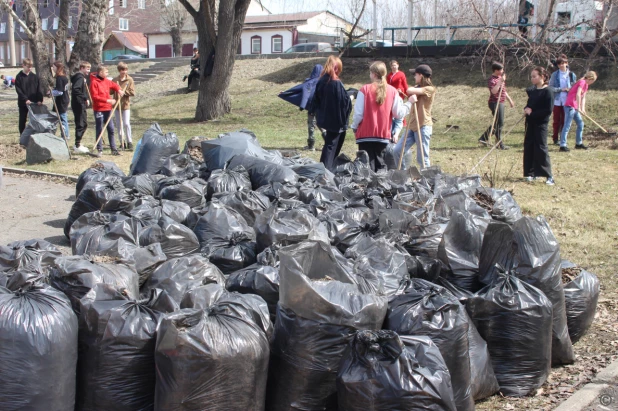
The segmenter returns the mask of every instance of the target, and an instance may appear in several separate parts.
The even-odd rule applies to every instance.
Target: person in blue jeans
[[[564,107],[565,113],[565,120],[560,141],[560,152],[566,152],[570,151],[567,145],[567,137],[573,120],[575,120],[577,126],[576,135],[576,142],[575,149],[587,150],[589,148],[583,144],[583,135],[584,123],[580,113],[586,113],[586,95],[589,86],[593,84],[597,78],[596,72],[592,71],[588,71],[581,79],[574,84],[568,93]]]
[[[432,132],[432,119],[431,112],[436,90],[431,80],[432,70],[428,65],[419,65],[414,71],[414,77],[416,86],[408,88],[407,93],[410,97],[409,101],[416,104],[418,115],[418,122],[420,125],[420,137],[422,142],[423,152],[423,158],[421,158],[421,152],[417,148],[417,161],[421,168],[430,167],[430,162],[429,155]],[[403,137],[399,139],[394,149],[395,161],[398,163],[403,151],[402,169],[406,169],[408,166],[407,154],[413,145],[418,143],[419,137],[419,127],[416,121],[416,117],[412,114],[410,116],[410,121],[407,138]],[[405,139],[405,148],[403,145]]]

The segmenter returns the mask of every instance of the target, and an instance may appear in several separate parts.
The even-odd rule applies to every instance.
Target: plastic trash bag
[[[286,199],[299,200],[299,193],[298,189],[295,184],[274,182],[260,187],[254,192],[262,194],[268,197],[270,201],[274,202],[278,200]]]
[[[425,224],[409,227],[406,233],[410,239],[404,245],[405,249],[413,256],[426,256],[434,259],[438,259],[438,249],[447,226],[447,223],[435,223],[431,224]]]
[[[148,295],[152,290],[157,289],[163,290],[179,305],[185,294],[190,290],[199,286],[214,283],[225,285],[225,278],[219,269],[211,263],[205,257],[198,255],[192,255],[184,257],[170,259],[158,267],[142,287],[141,291],[143,295]]]
[[[160,201],[149,195],[143,195],[136,190],[124,188],[109,198],[105,205],[102,206],[101,211],[108,213],[129,213],[133,208],[146,205],[153,207],[160,205]]]
[[[79,300],[98,284],[105,284],[111,286],[120,292],[124,292],[129,298],[135,299],[139,298],[138,275],[133,268],[121,262],[114,262],[104,257],[73,256],[56,258],[56,266],[50,270],[50,282],[52,286],[67,295],[75,311],[79,316]],[[103,258],[111,262],[100,262]]]
[[[77,346],[78,323],[68,298],[61,292],[39,282],[20,282],[14,277],[9,289],[0,286],[0,365],[0,398],[2,398],[2,409],[7,411],[74,410],[76,387]]]
[[[492,217],[496,220],[511,224],[523,217],[520,207],[509,192],[505,190],[500,190],[488,188],[477,188],[476,193],[477,203],[479,200],[479,195],[486,205]]]
[[[456,410],[449,373],[439,350],[428,337],[416,336],[399,336],[393,331],[381,330],[379,331],[360,331],[355,334],[341,361],[337,378],[338,410],[343,411],[385,411],[418,410],[452,411]]]
[[[174,311],[174,305],[164,291],[154,289],[148,297],[142,300],[133,300],[114,289],[108,289],[103,285],[98,285],[80,300],[78,388],[76,410],[153,410],[156,375],[155,360],[156,329],[162,314]]]
[[[166,158],[161,168],[160,173],[168,177],[177,176],[189,179],[199,176],[199,170],[200,166],[198,162],[193,159],[189,154],[174,154]]]
[[[28,122],[25,129],[20,136],[20,140],[19,144],[26,147],[28,146],[30,140],[30,136],[40,133],[50,133],[55,135],[59,119],[55,113],[51,113],[46,105],[33,105],[28,106],[29,115],[28,116]]]
[[[498,276],[493,283],[487,286],[468,299],[466,308],[479,333],[487,343],[494,372],[500,387],[500,392],[507,396],[521,397],[532,393],[546,381],[551,370],[552,330],[552,304],[542,291],[520,280],[514,275],[508,272]]]
[[[255,135],[250,130],[244,130],[223,134],[220,138],[203,141],[201,143],[203,158],[209,170],[225,169],[227,163],[236,155],[244,155],[264,159],[271,157],[259,144]]]
[[[156,224],[148,226],[141,230],[139,240],[141,246],[147,246],[154,243],[160,243],[163,251],[167,257],[172,258],[180,257],[197,252],[199,249],[199,242],[193,231],[184,225],[177,222],[168,217],[163,216]]]
[[[145,174],[159,174],[163,166],[166,159],[170,156],[179,153],[179,142],[175,133],[168,133],[164,134],[158,123],[153,123],[144,133],[140,141],[140,148],[136,151],[136,155],[132,164],[130,175]]]
[[[160,189],[157,195],[159,198],[183,203],[187,204],[191,208],[203,206],[205,204],[206,190],[206,181],[198,178],[195,179],[182,181],[180,184],[168,185]]]
[[[397,144],[389,143],[389,145],[388,143],[384,152],[384,160],[388,170],[398,170],[399,158],[395,157],[395,153],[394,149],[396,145]]]
[[[41,239],[33,239],[22,241],[14,241],[5,246],[0,246],[0,272],[12,272],[21,270],[32,271],[43,274],[48,272],[49,267],[53,266],[55,259],[62,256],[61,251],[56,248],[53,244]]]
[[[319,184],[315,184],[305,183],[299,187],[299,200],[307,204],[311,203],[315,199],[322,201],[331,201],[340,202],[344,201],[344,197],[337,187],[333,186],[327,186]]]
[[[568,329],[572,344],[580,340],[586,333],[594,320],[597,305],[600,291],[600,283],[597,276],[585,270],[581,270],[575,279],[564,285],[565,301]],[[569,268],[576,268],[575,264],[563,260],[561,265],[563,270]]]
[[[291,168],[265,160],[242,154],[240,154],[233,157],[229,162],[228,167],[233,169],[239,166],[243,166],[247,170],[254,190],[265,185],[271,184],[275,182],[293,184],[298,183],[298,176]]]
[[[379,329],[383,322],[387,306],[386,298],[362,290],[362,279],[345,269],[327,244],[314,241],[306,241],[300,244],[283,248],[279,252],[280,264],[280,295],[269,379],[268,409],[274,411],[295,409],[337,409],[336,379],[340,361],[352,334],[358,330]]]
[[[216,194],[213,199],[238,212],[245,220],[250,227],[254,227],[255,219],[268,208],[271,204],[268,197],[257,192],[251,191],[238,191],[231,193],[226,193]]]
[[[229,275],[226,281],[226,289],[233,292],[238,292],[244,294],[254,294],[262,297],[267,304],[272,321],[276,315],[276,307],[279,300],[279,286],[280,282],[279,269],[273,266],[256,263],[235,272]]]
[[[168,314],[162,319],[158,333],[155,355],[157,375],[155,395],[155,410],[177,411],[187,410],[227,411],[231,409],[254,411],[265,411],[265,398],[269,359],[269,341],[263,329],[244,313],[252,307],[243,307],[247,296],[237,293],[232,301],[223,297],[213,302],[207,309],[184,309],[176,313]]]
[[[400,335],[427,336],[434,342],[439,349],[450,372],[454,398],[458,410],[474,410],[474,401],[472,396],[468,333],[469,323],[465,309],[453,295],[444,288],[437,285],[421,279],[411,279],[409,285],[401,295],[393,296],[389,301],[389,307],[383,328],[395,331]]]
[[[243,190],[246,191],[251,191],[252,187],[249,175],[244,168],[241,166],[234,169],[228,169],[230,168],[214,170],[209,177],[207,185],[207,198],[210,200],[216,193],[230,193]]]
[[[122,215],[97,212],[87,213],[78,218],[73,224],[70,231],[71,245],[73,255],[104,255],[122,259],[126,261],[132,261],[133,254],[139,246],[139,234],[140,230],[143,226],[139,220]]]
[[[472,320],[468,316],[469,322],[468,336],[469,344],[470,367],[471,373],[471,385],[472,395],[474,400],[480,400],[488,397],[498,392],[500,387],[495,375],[491,361],[490,354],[487,344],[478,331]]]
[[[114,162],[98,161],[82,172],[78,178],[76,185],[76,198],[86,184],[91,181],[103,181],[107,180],[114,181],[118,177],[124,180],[125,174]]]
[[[158,180],[164,176],[156,175],[144,174],[134,175],[136,176],[124,177],[122,180],[123,185],[127,188],[133,189],[142,194],[146,195],[155,196],[157,191]]]

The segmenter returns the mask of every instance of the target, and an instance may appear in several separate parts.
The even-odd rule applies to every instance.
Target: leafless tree
[[[182,31],[188,16],[186,8],[176,0],[161,0],[161,17],[163,25],[163,28],[169,32],[172,39],[172,45],[174,56],[182,56]]]

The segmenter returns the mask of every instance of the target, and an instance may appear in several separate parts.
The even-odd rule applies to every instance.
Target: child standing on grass
[[[125,94],[121,99],[119,109],[117,110],[115,115],[121,141],[123,137],[126,138],[126,148],[133,151],[132,137],[130,121],[130,97],[135,95],[134,80],[128,74],[128,67],[126,63],[120,62],[117,66],[119,74],[113,81],[119,85],[122,90],[125,90]]]
[[[395,60],[391,60],[390,63],[391,72],[387,75],[387,83],[396,89],[401,99],[407,99],[406,92],[408,88],[407,80],[404,72],[399,71],[399,63]],[[391,139],[395,144],[398,140],[399,134],[404,125],[404,119],[397,118],[393,118],[392,120],[391,135]]]
[[[384,157],[384,151],[391,138],[392,118],[400,119],[406,116],[410,111],[411,103],[402,101],[397,89],[387,84],[386,76],[387,72],[386,65],[379,61],[373,63],[370,67],[370,78],[372,82],[362,87],[357,95],[352,125],[351,127],[355,134],[359,150],[363,150],[368,153],[370,166],[376,172],[386,168]]]
[[[92,73],[90,76],[91,80],[90,88],[90,92],[92,99],[95,118],[96,138],[102,133],[104,124],[107,122],[107,131],[109,141],[112,155],[119,156],[120,154],[117,149],[114,136],[114,126],[112,121],[108,121],[110,119],[112,107],[116,104],[116,100],[110,97],[111,91],[115,91],[121,97],[125,96],[119,85],[107,79],[108,73],[108,68],[101,64],[98,68],[96,74]],[[98,157],[102,157],[103,148],[102,141],[99,140],[96,148]]]
[[[25,58],[22,65],[23,68],[21,72],[17,74],[15,82],[15,87],[18,97],[19,120],[18,125],[20,135],[22,134],[26,126],[26,122],[28,114],[28,106],[34,103],[35,104],[41,105],[43,101],[43,94],[41,89],[38,76],[31,71],[33,65],[32,60]]]
[[[546,70],[541,67],[535,67],[531,73],[531,81],[533,86],[527,89],[528,99],[524,112],[526,116],[526,130],[524,142],[524,154],[523,158],[524,172],[524,176],[528,181],[532,181],[540,177],[547,177],[546,185],[554,185],[547,143],[548,126],[550,117],[552,113],[554,105],[554,96],[553,89],[548,86],[548,80],[549,76]]]
[[[553,88],[555,96],[553,112],[553,141],[555,145],[559,145],[559,141],[560,133],[564,125],[565,115],[564,107],[566,103],[568,92],[576,81],[575,73],[570,71],[568,65],[568,59],[563,53],[556,61],[555,65],[559,68],[551,74],[549,83],[549,87]]]
[[[87,78],[90,72],[91,66],[88,62],[82,61],[80,64],[79,71],[71,77],[71,107],[74,115],[75,127],[75,144],[73,148],[74,152],[77,153],[84,154],[89,152],[88,148],[81,145],[81,141],[85,132],[87,129],[87,109],[90,105]]]
[[[492,65],[492,75],[488,80],[488,86],[490,93],[488,104],[492,114],[492,120],[495,116],[495,122],[493,126],[493,134],[496,136],[496,142],[501,141],[501,135],[504,122],[504,104],[507,99],[511,108],[514,108],[514,103],[507,91],[506,86],[506,75],[502,63],[495,62]],[[481,137],[478,142],[487,146],[491,137],[489,134],[492,132],[492,126],[489,126],[485,133]],[[498,148],[502,150],[509,149],[501,142]],[[498,110],[496,115],[496,110]],[[500,95],[501,88],[502,90]]]
[[[69,125],[67,112],[70,100],[69,95],[69,81],[66,75],[64,64],[59,61],[55,61],[52,66],[52,71],[55,75],[55,86],[52,92],[54,103],[59,114],[61,123],[64,131],[64,137],[68,142],[69,138]]]
[[[560,152],[566,152],[570,151],[567,145],[567,136],[573,120],[577,123],[576,137],[576,142],[575,149],[587,150],[589,148],[583,144],[583,135],[584,123],[580,113],[586,114],[586,94],[590,85],[592,85],[597,79],[597,74],[593,71],[588,71],[580,80],[575,83],[568,93],[564,107],[565,113],[565,120],[560,141]]]

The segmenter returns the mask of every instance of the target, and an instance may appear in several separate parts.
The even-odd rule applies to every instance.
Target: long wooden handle
[[[108,119],[102,129],[100,134],[97,139],[94,147],[96,148],[103,135],[117,108],[120,102],[120,99],[118,99],[112,110]],[[124,87],[123,93],[123,95],[128,85]],[[111,140],[110,143],[111,145]]]
[[[63,126],[59,111],[55,101],[55,99],[53,95],[53,91],[51,87],[49,87],[50,93],[52,97],[52,99],[53,105],[57,115],[61,132],[61,135],[64,141],[68,151],[70,160],[72,157],[70,148],[68,144],[68,137],[66,136],[65,135]]]
[[[503,80],[500,87],[497,101],[492,123],[488,137],[488,141],[491,141],[496,121],[496,120],[500,106],[500,102],[502,94],[504,84],[504,80]]]
[[[578,110],[579,113],[583,115],[589,120],[595,124],[595,125],[605,133],[607,134],[609,132],[598,123],[593,119],[585,113],[581,111]]]
[[[421,130],[421,126],[419,122],[418,111],[417,106],[418,100],[414,105],[414,111],[417,127],[417,131],[418,141],[417,140],[418,147],[419,151],[420,149],[421,159],[421,166],[420,164],[421,170],[425,168],[424,159],[424,155],[423,140]]]
[[[490,150],[468,173],[469,174],[470,174],[490,155],[492,151],[498,147],[503,141],[521,121],[525,118],[525,113],[507,132],[504,136],[503,138],[502,135],[499,140]]]
[[[406,124],[405,132],[402,144],[402,149],[401,151],[397,169],[400,170],[402,165],[402,162],[405,150],[406,143],[407,137],[409,131],[409,127],[411,118],[411,113],[409,113]]]

